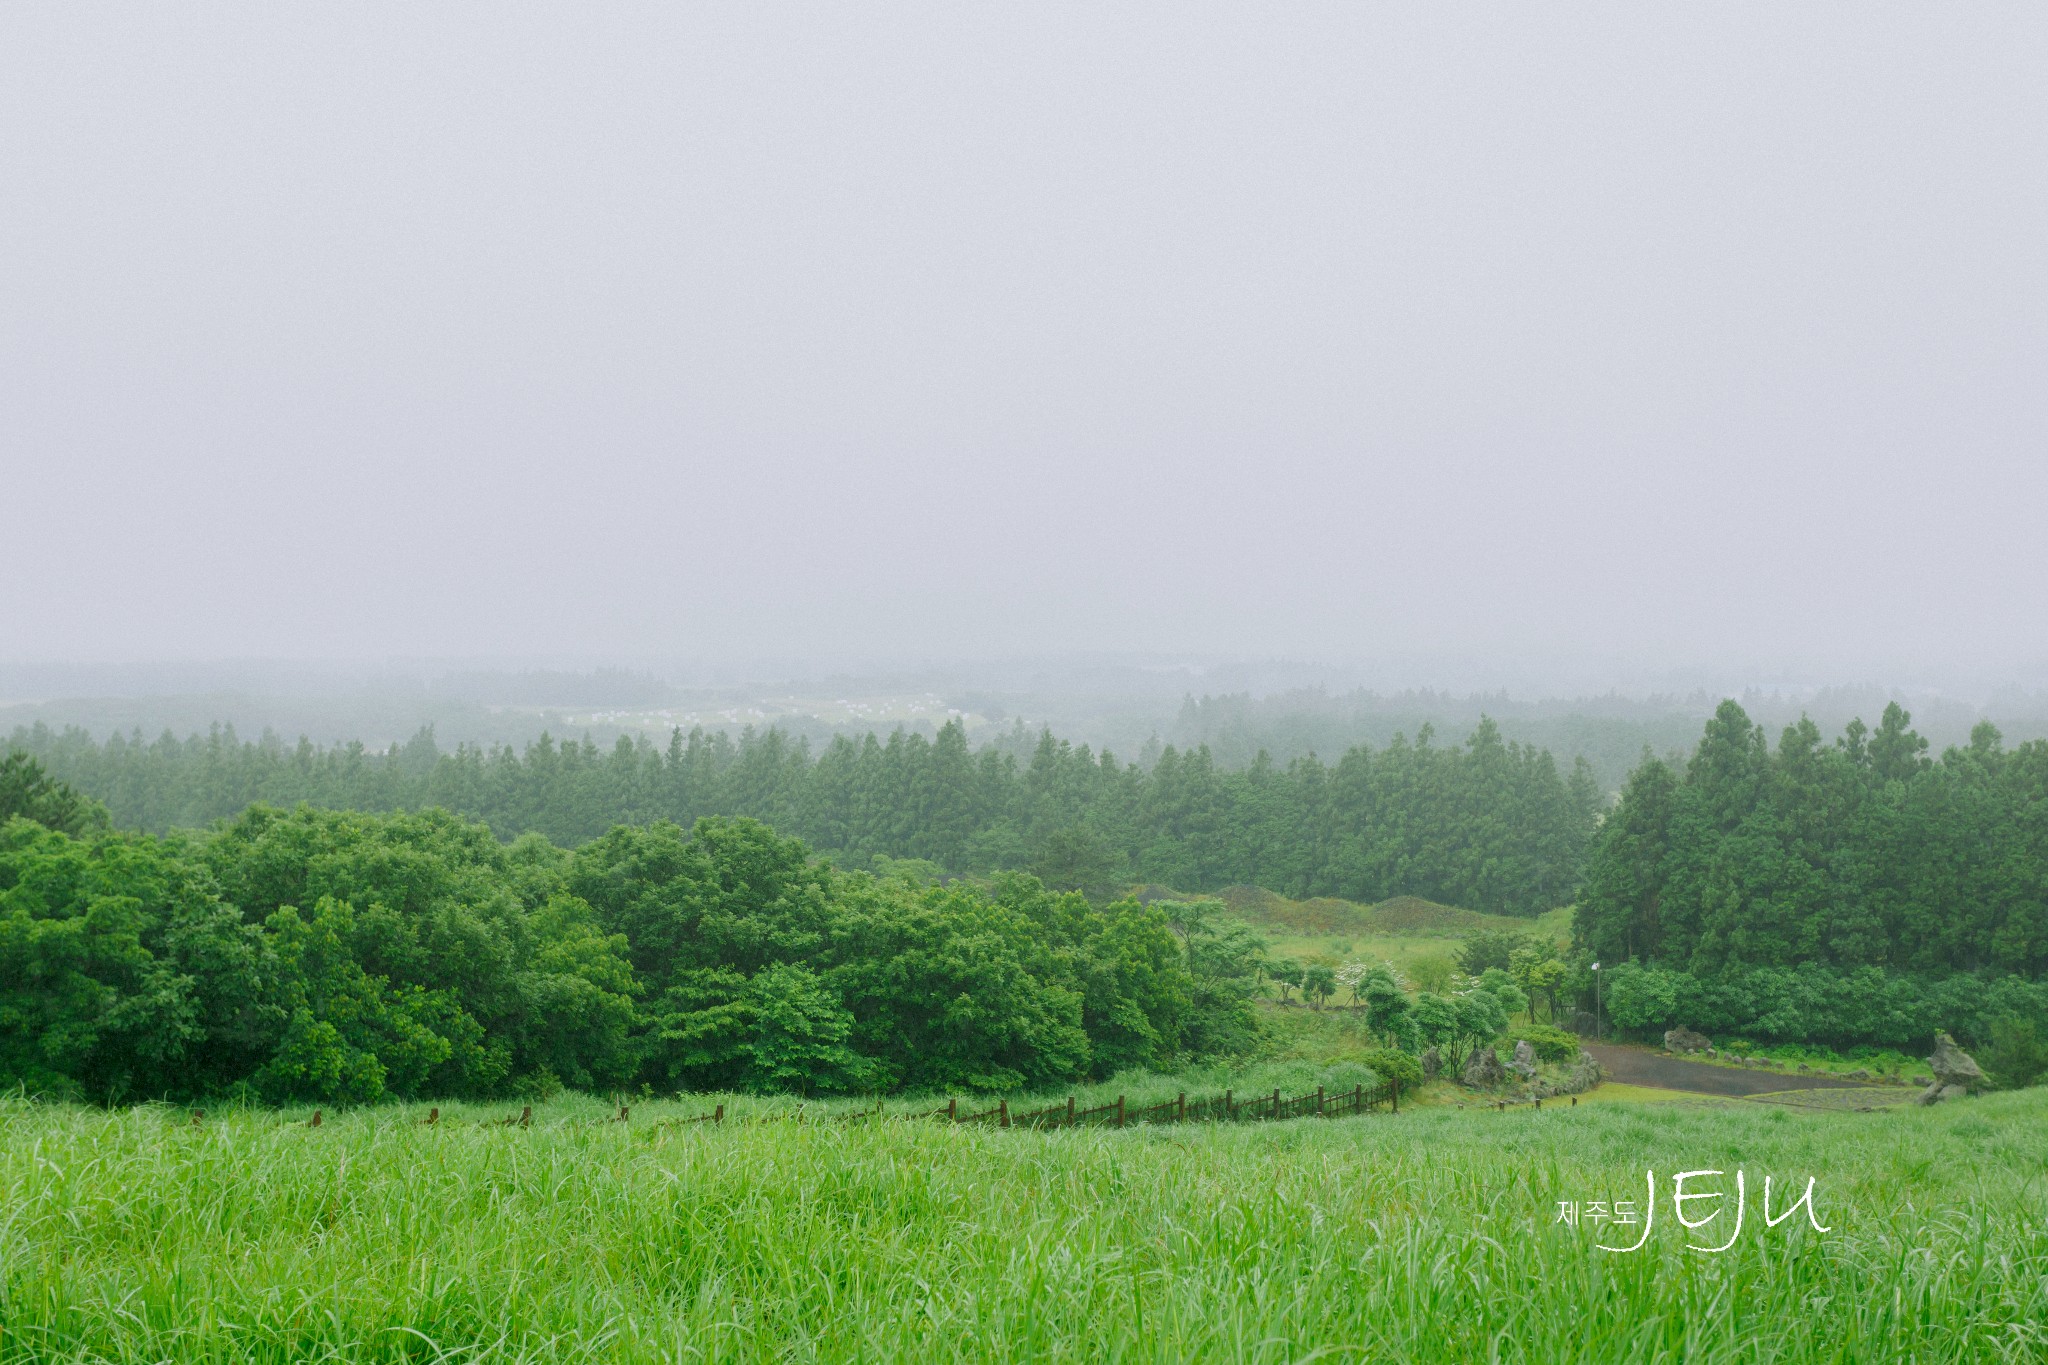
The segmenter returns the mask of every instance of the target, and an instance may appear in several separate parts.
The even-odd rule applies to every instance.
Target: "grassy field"
[[[1350,1120],[1037,1133],[899,1123],[742,1122],[771,1105],[737,1101],[723,1127],[654,1128],[703,1102],[643,1105],[621,1126],[595,1101],[569,1097],[536,1110],[531,1129],[485,1126],[506,1109],[445,1108],[440,1127],[420,1127],[423,1109],[392,1106],[303,1123],[304,1115],[221,1113],[195,1129],[162,1108],[110,1112],[0,1100],[0,1360],[17,1361],[1323,1360],[1676,1362],[2048,1359],[2048,1090],[1906,1112],[1817,1115],[1752,1106],[1604,1103],[1499,1113],[1426,1108]],[[1725,1255],[1685,1251],[1666,1196],[1646,1250],[1612,1255],[1554,1219],[1558,1202],[1641,1195],[1645,1171],[1741,1166],[1751,1181],[1749,1223]],[[1799,1219],[1765,1230],[1754,1207],[1762,1177],[1816,1178],[1823,1236]]]
[[[1454,959],[1465,938],[1485,930],[1515,932],[1563,944],[1570,939],[1572,910],[1565,906],[1534,919],[1504,917],[1439,904],[1409,895],[1370,906],[1332,898],[1292,900],[1258,887],[1230,887],[1215,895],[1237,916],[1260,931],[1274,954],[1306,961],[1389,963],[1406,974],[1421,957]],[[1163,888],[1145,887],[1139,891],[1154,897],[1176,895]]]

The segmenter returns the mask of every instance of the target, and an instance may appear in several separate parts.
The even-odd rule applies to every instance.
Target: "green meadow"
[[[1860,1114],[1790,1112],[1759,1105],[1597,1103],[1495,1112],[1421,1106],[1351,1119],[1038,1132],[898,1119],[843,1125],[824,1107],[730,1097],[724,1124],[661,1125],[711,1108],[705,1097],[637,1105],[622,1124],[601,1101],[569,1096],[535,1108],[530,1127],[501,1126],[507,1106],[445,1106],[431,1127],[423,1105],[371,1106],[308,1125],[309,1111],[222,1110],[193,1126],[184,1110],[0,1102],[0,1361],[931,1361],[1005,1359],[1172,1361],[2015,1361],[2048,1359],[2048,1092],[2035,1089],[1923,1110]],[[1558,1203],[1642,1197],[1646,1170],[1743,1169],[1749,1186],[1745,1225],[1721,1255],[1684,1246],[1729,1239],[1727,1199],[1691,1207],[1718,1220],[1685,1234],[1663,1189],[1645,1248],[1630,1254],[1595,1249],[1621,1235],[1558,1222]],[[1757,1205],[1768,1174],[1779,1206],[1812,1175],[1821,1233],[1801,1213],[1766,1229]]]
[[[1480,932],[1512,933],[1557,946],[1570,941],[1572,907],[1566,906],[1529,919],[1488,914],[1405,896],[1370,906],[1330,896],[1296,901],[1256,886],[1227,887],[1215,896],[1236,916],[1259,931],[1274,956],[1312,962],[1387,964],[1411,978],[1422,960],[1435,959],[1445,968],[1454,963],[1466,939]],[[1137,890],[1151,896],[1191,895],[1148,886]]]

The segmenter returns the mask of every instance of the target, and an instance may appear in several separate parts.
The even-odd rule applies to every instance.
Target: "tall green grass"
[[[303,1126],[304,1114],[222,1113],[189,1128],[181,1110],[111,1112],[0,1101],[0,1361],[1306,1360],[1679,1362],[2048,1359],[2048,1094],[2039,1090],[1907,1113],[1810,1116],[1757,1107],[1607,1106],[1471,1113],[1427,1109],[1352,1120],[1061,1132],[741,1120],[783,1106],[732,1100],[723,1127],[652,1128],[708,1103],[646,1104],[620,1126],[599,1102],[570,1097],[537,1109],[531,1129],[481,1126],[511,1109],[444,1108],[440,1127],[419,1127],[424,1108],[382,1107]],[[1753,1226],[1722,1256],[1685,1252],[1664,1208],[1648,1251],[1612,1256],[1554,1220],[1557,1201],[1639,1191],[1645,1170],[1737,1166],[1784,1181],[1814,1175],[1826,1234]]]

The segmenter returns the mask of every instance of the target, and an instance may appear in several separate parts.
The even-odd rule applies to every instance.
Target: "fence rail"
[[[1351,1092],[1328,1093],[1324,1088],[1292,1098],[1277,1089],[1270,1094],[1239,1099],[1230,1089],[1220,1095],[1190,1099],[1184,1091],[1172,1099],[1141,1107],[1128,1105],[1126,1097],[1085,1109],[1072,1096],[1064,1103],[1012,1114],[1005,1100],[992,1109],[970,1113],[962,1112],[957,1101],[910,1117],[957,1123],[992,1123],[1002,1127],[1056,1128],[1092,1125],[1122,1127],[1138,1124],[1274,1121],[1308,1116],[1335,1117],[1359,1115],[1382,1109],[1398,1113],[1399,1081],[1391,1078],[1377,1087],[1356,1086]]]
[[[1289,1098],[1276,1088],[1271,1094],[1240,1098],[1232,1091],[1191,1100],[1184,1091],[1172,1099],[1146,1106],[1131,1106],[1121,1094],[1112,1102],[1081,1109],[1076,1097],[1038,1109],[1013,1113],[1005,1099],[981,1111],[963,1111],[957,1098],[936,1109],[888,1115],[879,1100],[874,1107],[812,1120],[849,1126],[888,1119],[1044,1129],[1098,1126],[1121,1128],[1139,1124],[1272,1121],[1305,1117],[1338,1117],[1360,1115],[1382,1109],[1398,1114],[1399,1080],[1391,1079],[1379,1086],[1329,1094],[1323,1089]],[[721,1102],[709,1113],[662,1120],[650,1126],[651,1131],[705,1124],[722,1127],[726,1106]],[[806,1105],[797,1109],[744,1117],[753,1124],[805,1121]],[[488,1126],[526,1128],[533,1122],[530,1105],[517,1116],[482,1121]],[[602,1123],[630,1123],[630,1110],[623,1105]],[[442,1125],[438,1107],[422,1123],[425,1127]],[[322,1119],[317,1111],[309,1126],[318,1127]],[[202,1121],[195,1110],[193,1125]]]

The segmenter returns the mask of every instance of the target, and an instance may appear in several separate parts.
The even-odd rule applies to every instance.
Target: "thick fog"
[[[1505,661],[1573,687],[1702,667],[1762,680],[2039,680],[2048,670],[2041,587],[2048,582],[2048,10],[2038,6],[864,6],[22,6],[0,15],[0,660],[966,657],[1090,650],[1411,662],[1414,682],[1445,680],[1442,661]]]

